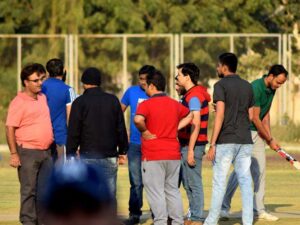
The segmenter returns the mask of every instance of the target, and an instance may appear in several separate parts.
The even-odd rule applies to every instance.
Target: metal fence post
[[[70,75],[69,82],[70,86],[74,87],[74,48],[73,35],[69,35],[69,50],[68,48],[69,52],[69,67]],[[76,91],[78,91],[77,88]]]
[[[283,114],[282,116],[288,115],[288,116],[290,115],[289,111],[290,99],[289,101],[290,93],[289,94],[291,86],[290,84],[290,80],[289,78],[283,88],[283,109]],[[281,54],[281,62],[284,67],[287,68],[287,51],[288,53],[287,44],[288,38],[286,34],[283,34],[282,36],[282,40],[279,42],[282,43],[282,51],[280,52]],[[283,123],[283,126],[286,121],[282,121]]]
[[[20,77],[22,65],[22,37],[23,36],[19,35],[17,37],[17,91],[20,91],[22,87]]]
[[[127,65],[128,67],[127,59],[128,55],[127,57],[127,42],[128,40],[126,35],[123,35],[123,68],[122,85],[122,92],[123,94],[128,87],[128,78]]]
[[[230,35],[230,52],[234,53],[234,36],[232,35]]]
[[[70,73],[69,58],[69,51],[68,53],[69,44],[68,35],[66,35],[64,39],[64,65],[67,72],[67,83],[70,83],[70,79],[72,79],[70,77],[74,75]]]

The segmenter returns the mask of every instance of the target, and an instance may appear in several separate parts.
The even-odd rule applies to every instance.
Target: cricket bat
[[[281,148],[277,149],[276,151],[280,156],[284,158],[289,162],[298,170],[300,170],[300,162],[298,161],[285,151]]]

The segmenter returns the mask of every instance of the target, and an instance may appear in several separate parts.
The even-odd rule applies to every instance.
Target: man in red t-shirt
[[[178,186],[181,154],[180,153],[180,146],[177,137],[177,131],[190,123],[193,117],[189,110],[176,101],[167,96],[164,92],[166,83],[164,76],[158,71],[147,75],[147,81],[146,92],[151,98],[139,104],[134,121],[136,126],[142,134],[141,140],[142,158],[142,176],[145,189],[150,206],[154,215],[154,225],[167,224],[168,215],[173,220],[172,224],[183,224],[183,209],[181,195]]]

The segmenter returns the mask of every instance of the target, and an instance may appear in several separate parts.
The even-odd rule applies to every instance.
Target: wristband
[[[12,152],[9,154],[13,155],[18,153],[17,152]]]
[[[210,144],[210,147],[215,147],[217,145],[215,144]]]

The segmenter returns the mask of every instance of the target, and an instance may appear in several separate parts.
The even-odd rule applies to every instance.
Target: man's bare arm
[[[248,109],[249,119],[251,123],[253,120],[253,107],[252,107]]]
[[[17,150],[17,147],[15,135],[15,127],[10,126],[6,126],[6,137],[10,152],[11,155],[10,160],[10,165],[15,168],[21,166],[20,160],[19,157]]]
[[[194,157],[194,150],[197,139],[199,134],[200,128],[200,111],[192,111],[193,117],[192,122],[191,133],[189,142],[188,149],[187,161],[190,166],[195,166],[196,163]]]
[[[225,103],[222,101],[218,101],[216,104],[216,112],[215,117],[213,130],[211,140],[211,145],[207,155],[207,158],[212,161],[215,157],[215,145],[221,130],[223,123],[224,119],[225,107]]]
[[[127,106],[125,104],[121,103],[121,108],[123,112],[125,112],[127,108]]]
[[[178,126],[178,130],[179,130],[186,126],[192,121],[193,117],[193,113],[191,111],[188,115],[180,120]]]
[[[155,139],[156,137],[157,136],[153,134],[147,129],[145,121],[145,117],[141,115],[135,115],[134,120],[135,125],[137,128],[141,133],[142,137],[146,140]]]
[[[262,121],[262,123],[266,131],[268,132],[269,136],[273,136],[271,135],[270,120],[270,113],[268,112],[265,116]]]
[[[271,137],[269,133],[265,128],[265,127],[262,122],[260,118],[259,117],[261,111],[260,107],[256,107],[256,105],[253,109],[253,122],[257,130],[262,138],[267,141],[267,142],[271,140],[272,137]]]
[[[66,120],[68,126],[69,123],[69,119],[71,110],[71,106],[73,105],[69,104],[67,105],[66,106],[66,114],[67,122]]]
[[[267,143],[270,147],[271,149],[276,150],[280,147],[276,141],[272,138],[270,130],[270,124],[269,120],[270,118],[268,114],[269,114],[269,112],[266,114],[264,122],[260,120],[259,116],[260,112],[260,107],[254,107],[253,112],[253,122],[259,134]]]

